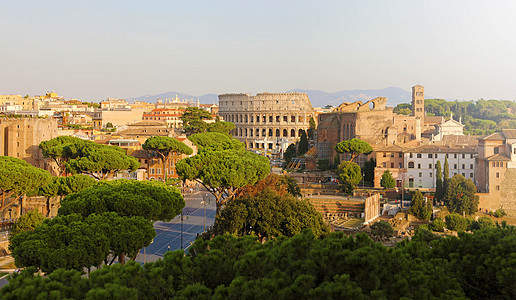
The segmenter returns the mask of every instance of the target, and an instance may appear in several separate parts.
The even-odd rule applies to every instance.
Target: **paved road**
[[[183,248],[186,249],[189,247],[190,243],[194,241],[198,233],[202,233],[206,224],[206,228],[213,225],[215,217],[216,208],[214,196],[205,191],[201,191],[196,193],[188,193],[184,195],[186,205],[183,211]],[[169,222],[155,222],[154,227],[157,234],[152,244],[141,250],[136,260],[139,262],[148,262],[155,261],[163,257],[164,253],[168,251],[168,246],[170,246],[170,250],[174,250],[181,249],[181,217],[177,216],[175,219]],[[0,280],[0,288],[8,283],[6,277]],[[205,207],[202,203],[204,195],[208,195],[208,200]]]
[[[206,224],[206,228],[213,225],[216,211],[215,198],[210,194],[205,191],[201,191],[193,194],[188,193],[184,195],[186,205],[183,211],[183,230],[181,231],[181,217],[178,216],[170,222],[155,222],[154,227],[157,234],[152,244],[141,250],[136,260],[140,262],[146,262],[155,261],[163,257],[164,253],[168,251],[168,246],[170,246],[170,250],[174,250],[181,249],[181,232],[183,237],[183,249],[187,249],[192,241],[194,241],[198,233],[202,233],[204,229],[204,224]],[[208,195],[208,202],[205,207],[202,203],[204,195]]]

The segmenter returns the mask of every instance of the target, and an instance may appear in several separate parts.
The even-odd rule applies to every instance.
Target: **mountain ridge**
[[[286,92],[298,92],[307,94],[313,107],[323,107],[327,105],[337,106],[344,102],[367,101],[377,97],[386,97],[388,100],[387,104],[390,106],[395,106],[401,103],[411,103],[411,92],[395,87],[388,87],[383,89],[374,89],[364,90],[360,89],[348,90],[343,90],[335,92],[328,92],[320,90],[296,89],[289,90]],[[199,96],[195,96],[190,94],[172,91],[154,95],[147,94],[139,97],[129,98],[126,100],[135,101],[154,102],[158,99],[173,99],[177,97],[180,99],[190,99],[196,102],[198,98],[200,103],[206,104],[213,103],[218,103],[218,94],[207,94]]]

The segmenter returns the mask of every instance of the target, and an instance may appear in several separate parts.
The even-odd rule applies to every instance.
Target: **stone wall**
[[[503,208],[509,216],[516,216],[516,169],[506,169],[505,177],[501,185],[500,192],[500,207],[504,207]]]

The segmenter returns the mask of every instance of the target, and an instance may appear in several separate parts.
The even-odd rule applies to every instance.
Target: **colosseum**
[[[219,95],[219,113],[225,120],[235,124],[235,128],[232,132],[233,136],[246,143],[247,147],[251,149],[263,151],[265,154],[273,156],[281,156],[289,145],[299,139],[302,131],[308,129],[310,118],[316,119],[315,111],[311,105],[308,96],[304,93],[260,93],[255,96],[243,94],[225,94]]]

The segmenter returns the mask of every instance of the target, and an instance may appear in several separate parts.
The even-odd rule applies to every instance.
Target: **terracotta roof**
[[[516,129],[502,129],[502,132],[504,136],[508,139],[516,139]]]
[[[406,152],[413,153],[477,153],[477,151],[472,147],[467,146],[459,147],[451,147],[444,145],[424,145],[406,151]]]
[[[512,160],[504,155],[499,154],[495,154],[487,158],[486,159],[486,160],[491,161],[510,161]]]
[[[454,146],[458,145],[477,146],[478,144],[478,139],[482,139],[486,136],[468,135],[445,135],[442,140],[442,144],[445,145]]]
[[[138,122],[129,124],[126,126],[162,126],[166,127],[167,125],[167,123],[166,122],[152,121],[141,121],[143,122]]]
[[[440,116],[425,116],[424,119],[424,123],[443,123],[444,121],[444,117]]]
[[[501,133],[497,132],[496,132],[492,134],[487,136],[484,138],[482,139],[485,140],[505,140],[505,138]]]

